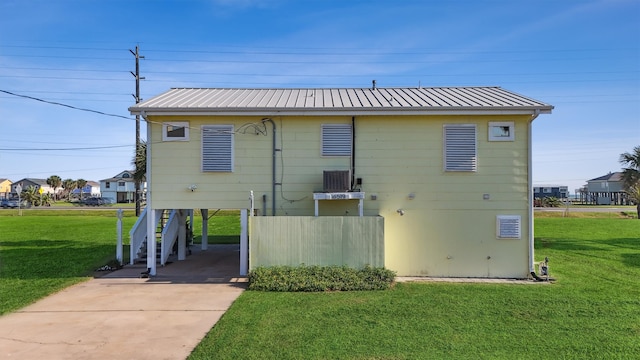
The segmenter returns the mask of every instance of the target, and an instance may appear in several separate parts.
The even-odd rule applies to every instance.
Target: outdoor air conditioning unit
[[[350,191],[350,171],[337,170],[331,171],[325,170],[323,173],[323,192],[345,192]]]

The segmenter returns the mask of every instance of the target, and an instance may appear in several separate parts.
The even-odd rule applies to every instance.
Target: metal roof
[[[611,172],[607,174],[593,179],[587,180],[588,182],[595,181],[611,181],[613,182],[618,181],[622,181],[622,172],[615,172],[611,173]]]
[[[199,114],[304,114],[308,115],[333,114],[343,114],[352,115],[385,113],[428,114],[439,113],[499,113],[503,114],[522,113],[550,113],[554,106],[497,87],[421,87],[417,88],[290,88],[268,89],[218,88],[175,88],[129,108],[132,114],[184,114],[188,113]]]

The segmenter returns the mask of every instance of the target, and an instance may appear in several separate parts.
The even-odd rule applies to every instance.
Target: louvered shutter
[[[322,156],[351,156],[352,133],[351,124],[324,124],[321,126],[322,148]]]
[[[497,218],[496,231],[497,229],[497,237],[501,239],[521,239],[521,217],[516,215],[498,215]]]
[[[202,127],[202,172],[233,172],[233,125],[211,125]]]
[[[477,170],[477,157],[476,134],[476,126],[473,124],[452,124],[444,126],[444,165],[445,171],[468,171],[472,172]]]

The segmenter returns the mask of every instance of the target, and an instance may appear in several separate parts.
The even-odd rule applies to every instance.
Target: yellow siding
[[[11,186],[12,182],[9,180],[5,180],[1,182],[0,183],[0,193],[9,193],[11,190]]]
[[[365,215],[385,217],[385,265],[403,275],[495,277],[524,277],[528,271],[527,217],[528,213],[527,133],[529,116],[372,116],[356,118],[355,173],[363,182],[362,189],[366,194]],[[249,207],[249,192],[253,189],[259,213],[271,214],[272,124],[266,123],[267,136],[257,135],[249,127],[246,133],[237,132],[234,136],[234,173],[204,173],[200,172],[201,152],[200,126],[212,124],[231,124],[236,131],[249,122],[259,124],[262,117],[192,117],[152,117],[152,160],[151,195],[153,208],[214,208],[233,209]],[[349,157],[321,157],[320,126],[324,123],[351,123],[351,117],[273,117],[277,127],[277,180],[276,215],[308,216],[314,213],[313,191],[322,191],[322,170],[348,170],[351,166]],[[451,123],[477,124],[478,171],[473,173],[443,172],[443,125]],[[496,239],[496,215],[521,215],[522,238],[515,240]],[[190,121],[190,142],[161,142],[161,121]],[[489,142],[487,133],[489,121],[515,121],[515,142]],[[357,201],[320,201],[320,215],[357,215]],[[195,183],[198,188],[193,193],[186,188]],[[263,195],[267,195],[266,210],[261,199]],[[397,214],[398,209],[404,209],[404,217]]]

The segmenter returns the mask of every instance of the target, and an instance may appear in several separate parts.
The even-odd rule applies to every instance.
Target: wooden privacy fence
[[[384,218],[380,217],[330,216],[312,217],[304,216],[281,216],[271,217],[249,217],[249,268],[253,269],[260,266],[288,265],[297,266],[302,264],[309,265],[344,265],[356,268],[360,268],[366,265],[377,267],[384,267]]]

